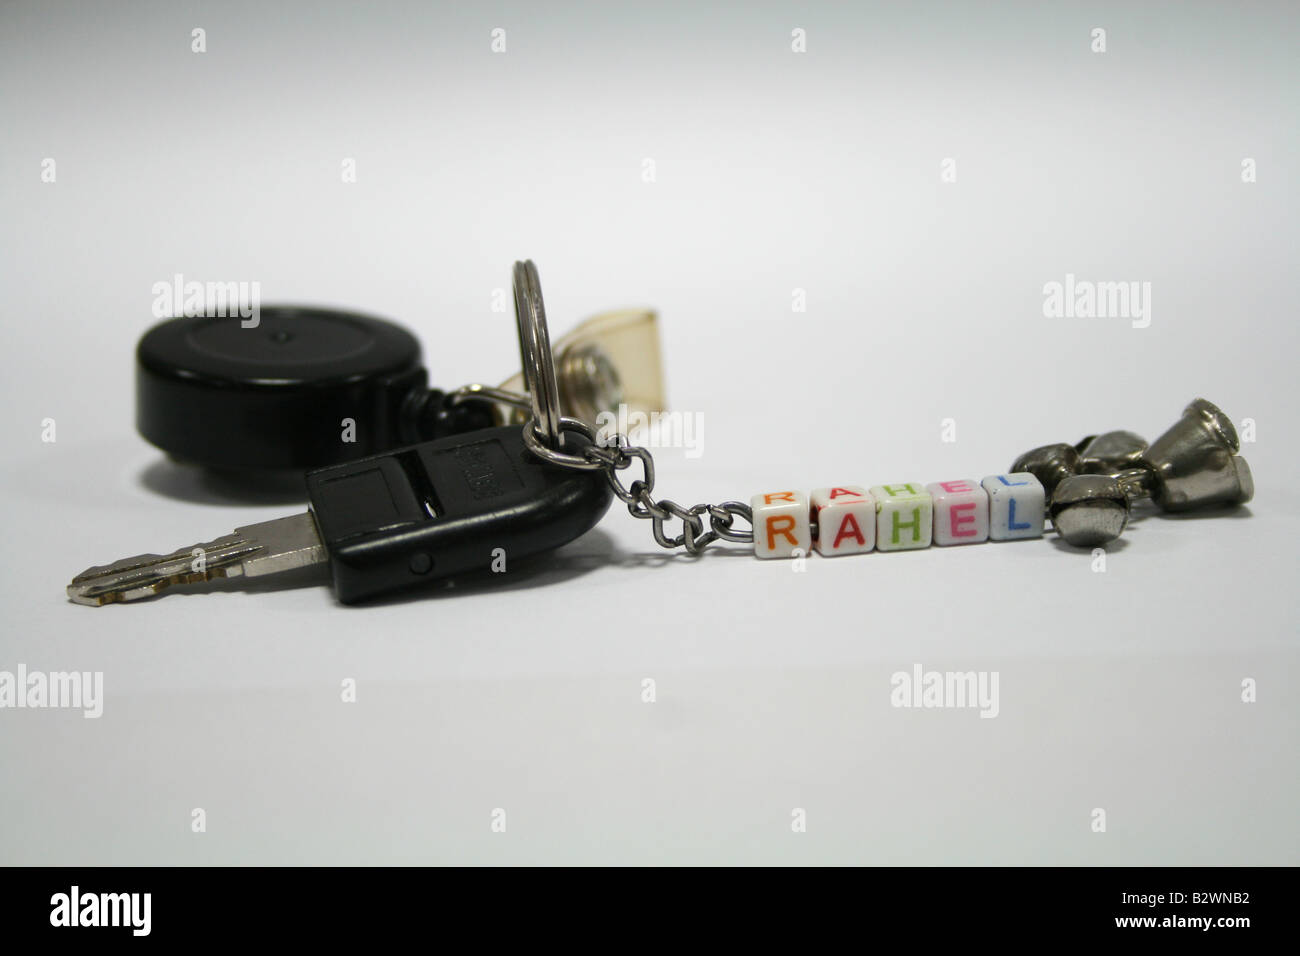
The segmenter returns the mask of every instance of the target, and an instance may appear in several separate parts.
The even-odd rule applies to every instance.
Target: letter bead
[[[874,497],[861,486],[843,485],[816,489],[811,493],[811,510],[818,529],[814,544],[819,553],[825,556],[832,556],[870,552],[874,548],[876,525],[876,510]]]
[[[943,546],[986,542],[989,537],[989,496],[982,486],[974,481],[962,480],[952,480],[927,484],[926,489],[933,498],[933,544]]]
[[[754,495],[751,500],[754,554],[760,558],[790,558],[797,548],[804,557],[808,555],[812,544],[809,518],[810,508],[807,495],[795,490]]]
[[[1045,488],[1030,472],[986,476],[981,483],[989,498],[989,535],[991,540],[998,541],[1024,539],[1040,537],[1043,533],[1045,509]]]
[[[881,551],[893,551],[925,548],[930,546],[932,537],[932,497],[919,482],[872,486],[870,492],[876,502],[877,516],[876,548]]]

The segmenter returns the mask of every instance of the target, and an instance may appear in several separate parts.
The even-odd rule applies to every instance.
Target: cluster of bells
[[[1067,543],[1082,547],[1097,547],[1119,538],[1129,522],[1132,501],[1149,499],[1167,513],[1246,503],[1254,494],[1253,478],[1246,460],[1238,455],[1239,440],[1232,422],[1213,404],[1199,397],[1186,407],[1179,421],[1151,444],[1130,431],[1115,431],[1087,437],[1074,445],[1063,443],[1041,446],[1022,455],[1011,465],[1010,472],[1031,472],[1045,488],[1052,524]]]

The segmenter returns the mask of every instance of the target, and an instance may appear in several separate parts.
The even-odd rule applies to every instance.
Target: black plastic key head
[[[544,463],[525,448],[521,426],[513,425],[462,434],[315,471],[307,475],[308,490],[320,537],[328,552],[336,593],[341,602],[351,603],[445,577],[492,567],[495,559],[510,562],[564,545],[592,528],[607,511],[612,495],[602,470],[577,470]],[[565,450],[573,454],[588,442],[582,435],[565,432]]]

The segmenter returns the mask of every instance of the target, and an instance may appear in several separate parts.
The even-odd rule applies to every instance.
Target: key
[[[233,533],[163,555],[146,554],[87,569],[72,580],[66,591],[73,602],[94,606],[135,600],[159,594],[172,585],[243,576],[255,577],[328,562],[336,597],[347,604],[490,566],[500,556],[508,562],[559,547],[591,529],[606,512],[613,494],[601,470],[578,470],[545,463],[526,450],[520,425],[511,425],[462,434],[310,472],[305,478],[311,509],[299,514],[238,528]],[[565,452],[576,453],[588,442],[581,434],[565,432]]]

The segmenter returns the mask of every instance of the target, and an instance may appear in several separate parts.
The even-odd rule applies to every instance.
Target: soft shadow
[[[578,579],[597,568],[614,567],[630,569],[656,568],[673,563],[691,563],[737,557],[752,558],[752,552],[744,547],[715,546],[696,556],[682,551],[627,552],[620,549],[609,535],[597,528],[558,552],[549,552],[521,559],[507,559],[507,571],[500,573],[484,570],[438,580],[352,605],[335,604],[341,609],[394,605],[417,601],[442,600],[548,586]],[[207,582],[172,585],[156,595],[127,603],[148,604],[166,597],[200,597],[206,594],[240,592],[250,594],[266,593],[305,587],[327,588],[331,582],[328,564],[321,564],[259,577],[217,578]]]
[[[547,586],[577,579],[598,568],[613,567],[636,569],[654,568],[673,563],[691,563],[735,556],[752,558],[752,552],[740,547],[714,547],[699,555],[670,551],[632,553],[621,550],[610,536],[597,527],[563,550],[534,556],[508,563],[506,572],[479,571],[374,599],[353,606],[359,608],[405,603],[420,600],[452,598]]]
[[[208,505],[274,505],[306,502],[307,495],[303,472],[294,470],[250,473],[218,471],[203,466],[178,462],[169,458],[161,458],[146,467],[139,476],[139,483],[149,491],[175,500]]]
[[[612,539],[599,529],[593,529],[579,539],[580,544],[567,546],[572,549],[567,555],[550,552],[523,558],[507,559],[506,571],[497,573],[487,569],[431,582],[423,587],[416,585],[409,589],[343,607],[361,608],[394,605],[423,600],[442,600],[546,586],[572,580],[610,563],[607,556],[615,551]]]
[[[1128,524],[1122,536],[1103,546],[1110,553],[1121,551],[1128,546],[1128,537],[1136,531],[1141,532],[1138,526],[1147,521],[1178,521],[1231,518],[1238,519],[1252,517],[1250,509],[1244,505],[1228,505],[1186,512],[1166,512],[1150,501],[1133,503]],[[1052,534],[1052,543],[1060,552],[1089,554],[1092,549],[1070,545],[1058,535]]]
[[[1159,516],[1163,519],[1180,521],[1187,520],[1234,518],[1248,518],[1252,516],[1250,508],[1244,505],[1231,505],[1223,507],[1218,507],[1193,511],[1183,512],[1160,513]]]
[[[1063,538],[1053,531],[1044,533],[1051,535],[1051,543],[1056,550],[1066,553],[1090,557],[1093,547],[1087,547],[1071,545]],[[1101,546],[1108,554],[1120,552],[1126,549],[1129,545],[1128,539],[1124,535]],[[1129,529],[1125,530],[1126,535]]]
[[[1236,519],[1253,517],[1250,508],[1243,504],[1239,505],[1229,504],[1204,508],[1183,512],[1168,512],[1161,509],[1154,501],[1143,499],[1132,504],[1129,525],[1133,525],[1149,519],[1174,521],[1231,518]]]

